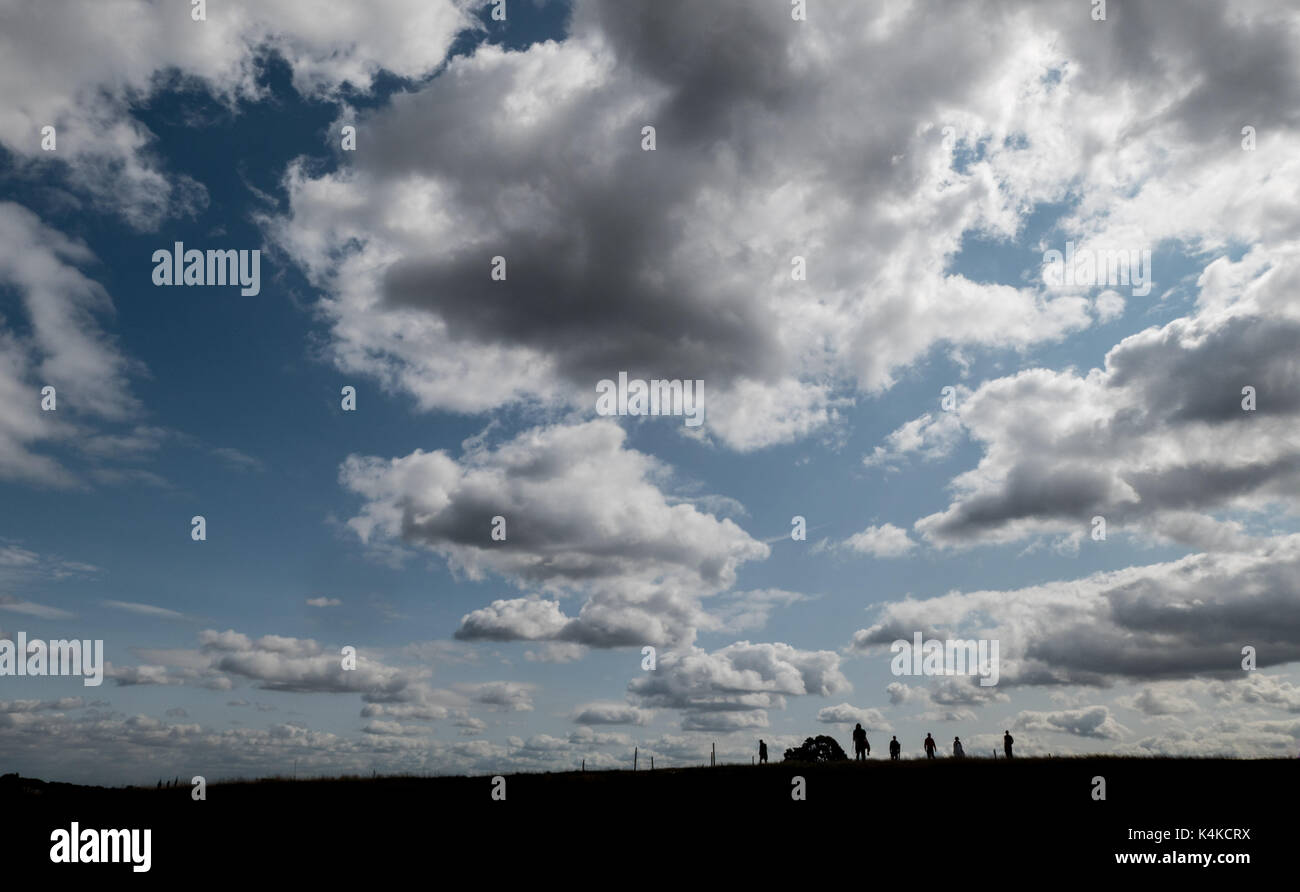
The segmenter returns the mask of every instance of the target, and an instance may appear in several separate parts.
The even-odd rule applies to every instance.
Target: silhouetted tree
[[[807,738],[802,745],[797,748],[787,748],[783,757],[785,761],[797,761],[822,763],[848,760],[847,755],[835,739],[824,735],[820,735],[814,738]]]

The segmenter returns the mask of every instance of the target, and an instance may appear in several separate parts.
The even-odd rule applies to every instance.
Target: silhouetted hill
[[[647,869],[673,876],[668,860],[707,855],[705,869],[721,876],[762,875],[771,860],[813,859],[817,870],[936,879],[956,877],[965,867],[982,877],[1015,877],[1019,871],[1048,866],[1061,876],[1100,870],[1171,878],[1195,869],[1224,882],[1255,869],[1294,870],[1292,807],[1300,760],[1145,759],[1097,758],[956,760],[812,764],[526,774],[505,776],[506,801],[492,801],[492,777],[396,777],[210,782],[206,801],[193,801],[188,782],[172,789],[86,787],[5,776],[0,781],[0,806],[11,868],[131,874],[128,865],[50,865],[50,832],[77,820],[81,828],[151,827],[154,878],[185,875],[194,868],[237,876],[257,862],[290,876],[440,858],[487,865],[496,874],[539,877],[560,869],[578,877],[601,862],[632,858],[627,883]],[[1247,853],[1251,865],[1116,865],[1115,853]],[[1193,839],[1155,842],[1129,839],[1129,830],[1191,829]],[[1250,839],[1198,839],[1201,828],[1248,828]],[[1106,800],[1093,800],[1095,777],[1105,778]],[[806,801],[792,800],[795,776],[803,778]]]

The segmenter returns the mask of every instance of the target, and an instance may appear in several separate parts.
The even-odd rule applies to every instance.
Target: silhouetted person
[[[768,762],[768,753],[766,745],[764,741],[760,738],[759,747],[759,763],[763,764]]]
[[[959,759],[964,757],[964,751],[960,741],[959,737],[955,737],[953,747],[953,757]]]
[[[855,756],[855,760],[861,760],[865,758],[864,753],[869,756],[870,748],[865,731],[858,722],[852,735],[854,744]]]
[[[929,732],[927,735],[923,744],[927,757],[931,759],[935,758],[935,753],[937,746]]]
[[[1004,749],[1006,758],[1010,760],[1013,756],[1012,749],[1014,741],[1008,730],[1004,730]]]
[[[889,745],[889,750],[891,761],[897,761],[900,757],[901,745],[894,735]]]

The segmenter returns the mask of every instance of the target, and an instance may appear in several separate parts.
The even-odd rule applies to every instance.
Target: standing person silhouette
[[[901,745],[894,735],[889,745],[889,750],[891,761],[897,761],[900,757]]]
[[[964,751],[961,743],[958,737],[954,737],[953,752],[953,757],[959,759],[964,757]]]
[[[1013,758],[1012,748],[1014,742],[1012,737],[1009,733],[1009,730],[1004,730],[1004,745],[1005,757],[1009,759]]]
[[[855,728],[852,735],[854,744],[855,756],[855,761],[865,759],[864,753],[869,756],[870,748],[866,733],[859,722]]]
[[[923,745],[928,759],[934,759],[937,745],[928,731]]]
[[[759,763],[764,764],[768,762],[768,754],[766,744],[761,738],[759,744]]]

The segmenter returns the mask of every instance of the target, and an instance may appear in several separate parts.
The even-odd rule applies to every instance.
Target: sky
[[[1288,3],[1192,0],[914,3],[454,0],[0,3],[0,638],[103,640],[105,678],[0,676],[0,771],[97,784],[153,783],[158,777],[511,772],[630,767],[634,749],[663,766],[751,760],[762,738],[775,757],[806,737],[865,728],[877,758],[893,736],[916,758],[925,734],[991,756],[1009,730],[1019,754],[1297,755],[1300,738],[1300,11]],[[704,420],[598,412],[599,381],[629,379],[699,381]],[[154,252],[185,249],[259,251],[259,287],[156,284]],[[894,674],[892,641],[996,641],[999,678]],[[1125,260],[1124,276],[1067,276],[1053,255]]]

